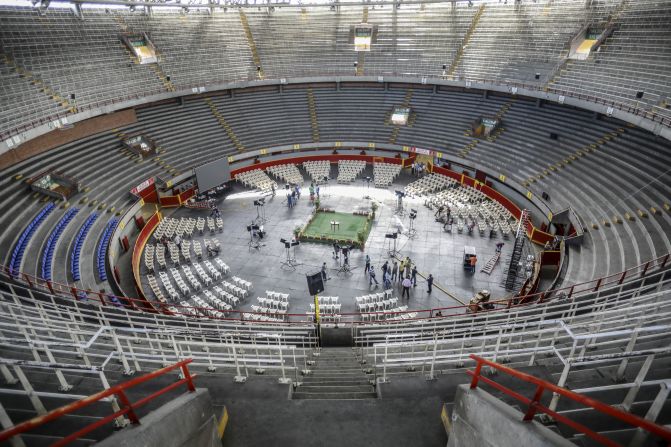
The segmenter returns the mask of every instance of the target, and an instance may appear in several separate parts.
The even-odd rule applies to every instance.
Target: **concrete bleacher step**
[[[334,392],[297,392],[293,393],[292,398],[295,399],[334,400],[370,399],[378,398],[376,392],[344,392],[339,390]]]
[[[325,348],[313,358],[315,363],[312,365],[310,373],[304,377],[304,381],[297,387],[292,395],[292,399],[363,399],[376,398],[377,394],[372,383],[372,376],[365,373],[354,352],[349,348],[335,348],[329,349]]]

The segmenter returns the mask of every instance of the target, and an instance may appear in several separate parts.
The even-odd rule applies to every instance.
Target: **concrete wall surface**
[[[128,427],[118,432],[97,444],[98,447],[185,447],[189,446],[210,447],[221,447],[221,441],[218,435],[217,428],[218,422],[213,407],[211,397],[207,389],[198,389],[194,392],[183,394],[142,418],[140,425]]]
[[[576,445],[535,421],[529,422],[522,422],[523,414],[490,394],[478,388],[470,390],[469,385],[458,385],[451,420],[452,430],[449,436],[447,447],[551,447],[558,446],[565,447]]]

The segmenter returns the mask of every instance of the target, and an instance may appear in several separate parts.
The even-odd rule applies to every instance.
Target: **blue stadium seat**
[[[14,277],[18,276],[20,270],[22,258],[29,241],[38,227],[55,208],[54,203],[49,203],[38,213],[28,225],[20,237],[12,253],[10,264],[10,275]]]
[[[54,252],[60,237],[67,225],[74,217],[78,213],[79,209],[75,208],[68,209],[52,231],[43,250],[42,260],[41,277],[48,281],[52,281],[52,263]]]
[[[112,234],[118,223],[118,219],[114,218],[115,219],[110,220],[104,230],[99,242],[97,249],[96,255],[99,278],[102,282],[107,279],[105,265],[105,260],[110,239]]]
[[[83,224],[76,237],[75,242],[71,256],[71,261],[70,263],[73,280],[78,282],[81,278],[80,271],[80,256],[84,241],[91,227],[98,217],[98,213],[92,213]]]

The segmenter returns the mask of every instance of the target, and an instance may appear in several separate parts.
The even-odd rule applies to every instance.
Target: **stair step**
[[[298,392],[293,393],[293,399],[313,399],[336,400],[368,399],[377,398],[377,394],[373,392],[320,392],[312,393]]]
[[[366,378],[356,379],[328,378],[305,376],[302,380],[303,386],[307,385],[311,386],[315,385],[330,385],[337,386],[341,385],[345,386],[360,385],[370,385],[370,381],[372,379],[364,379]]]
[[[307,393],[336,393],[340,392],[345,393],[358,392],[365,393],[370,393],[374,392],[373,386],[369,384],[365,385],[345,385],[347,386],[339,385],[307,385],[303,384],[297,388],[296,392]]]

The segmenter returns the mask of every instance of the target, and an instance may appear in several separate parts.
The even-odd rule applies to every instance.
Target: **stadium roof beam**
[[[368,6],[388,5],[393,6],[399,3],[398,0],[375,0],[369,1],[363,0],[345,1],[339,0],[315,1],[308,3],[300,3],[293,0],[270,0],[254,4],[243,0],[231,0],[217,1],[213,2],[208,0],[190,0],[186,5],[179,0],[142,0],[138,1],[132,0],[63,0],[75,4],[98,5],[103,6],[108,5],[145,7],[162,7],[181,8],[185,6],[193,8],[207,8],[213,11],[217,9],[230,8],[256,8],[260,7],[303,8],[317,7]],[[465,4],[478,2],[478,0],[436,0],[403,0],[403,4],[409,5],[434,4],[452,4],[461,3]],[[479,0],[479,2],[484,2],[488,0]]]

